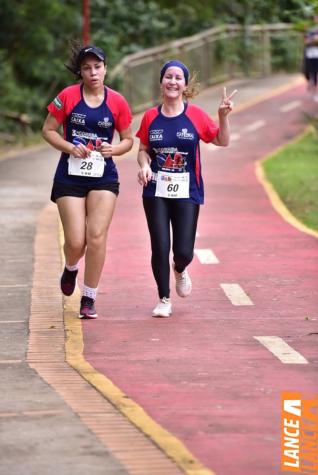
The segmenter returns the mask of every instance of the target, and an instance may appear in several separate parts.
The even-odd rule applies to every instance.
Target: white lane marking
[[[296,108],[300,107],[301,103],[301,101],[297,100],[293,101],[292,101],[282,106],[279,110],[284,113],[287,112],[288,112]]]
[[[194,249],[194,252],[198,258],[201,264],[215,264],[219,263],[219,261],[211,249]]]
[[[263,120],[258,120],[245,127],[245,132],[252,132],[257,130],[262,127],[266,125],[266,122]]]
[[[239,284],[230,284],[222,283],[220,285],[226,295],[229,299],[233,305],[239,306],[254,305],[250,298],[248,296],[240,286]]]
[[[257,340],[271,352],[283,363],[288,364],[308,364],[308,362],[300,353],[295,350],[287,343],[281,338],[277,336],[253,336]]]

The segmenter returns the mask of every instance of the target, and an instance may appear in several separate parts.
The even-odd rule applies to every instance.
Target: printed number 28
[[[91,170],[93,165],[93,163],[91,162],[83,162],[80,168],[82,170]]]

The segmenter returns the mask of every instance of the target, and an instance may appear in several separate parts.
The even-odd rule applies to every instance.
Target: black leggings
[[[152,256],[151,261],[153,273],[158,287],[159,298],[165,297],[169,298],[170,294],[169,279],[170,281],[170,268],[169,257],[171,245],[170,234],[170,221],[172,226],[173,242],[173,258],[177,272],[182,272],[189,264],[193,258],[193,252],[200,205],[181,200],[155,197],[153,198],[143,198],[143,203],[151,239]]]
[[[318,58],[305,58],[305,75],[310,85],[316,87],[318,82],[318,77],[317,79],[318,71]]]

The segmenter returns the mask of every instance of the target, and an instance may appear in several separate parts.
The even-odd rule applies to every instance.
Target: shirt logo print
[[[56,97],[53,101],[53,103],[57,109],[61,110],[63,106],[63,104],[59,97]]]
[[[193,140],[194,138],[194,134],[189,132],[187,128],[183,128],[182,130],[176,133],[176,135],[179,139],[188,140]]]
[[[71,123],[77,124],[80,125],[85,126],[85,119],[86,115],[77,113],[72,113],[71,118]]]
[[[112,122],[110,121],[109,117],[104,117],[103,120],[98,122],[98,125],[99,127],[108,128],[112,126]]]
[[[163,139],[163,129],[153,129],[149,131],[149,140],[152,141],[162,141]]]

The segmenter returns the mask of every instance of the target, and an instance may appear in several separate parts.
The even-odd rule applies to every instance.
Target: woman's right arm
[[[49,113],[46,119],[42,128],[42,134],[45,140],[51,145],[58,150],[74,156],[78,158],[84,158],[88,156],[90,152],[85,145],[81,144],[75,145],[67,141],[62,137],[58,131],[60,125],[53,115]]]
[[[142,185],[146,186],[151,179],[152,177],[152,171],[150,165],[151,160],[149,155],[147,151],[147,146],[140,142],[140,144],[137,159],[140,169],[138,173],[138,182]]]

